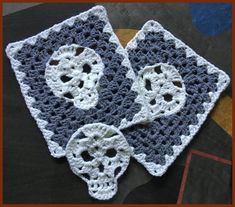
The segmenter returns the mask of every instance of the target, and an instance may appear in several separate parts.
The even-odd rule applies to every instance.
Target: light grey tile
[[[42,3],[3,3],[3,16],[14,13],[18,11],[20,11],[24,9],[29,8],[40,4]]]

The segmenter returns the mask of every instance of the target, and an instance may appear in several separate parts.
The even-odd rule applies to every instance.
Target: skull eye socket
[[[105,154],[106,156],[111,158],[116,156],[117,152],[116,150],[112,148],[113,149],[108,149]]]
[[[88,151],[84,151],[81,153],[81,157],[82,157],[84,161],[88,162],[93,160],[93,157],[89,155],[91,154],[88,153]]]

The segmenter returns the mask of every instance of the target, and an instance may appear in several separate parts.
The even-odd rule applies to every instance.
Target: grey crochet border
[[[198,65],[207,65],[208,73],[218,73],[219,75],[218,81],[217,85],[218,91],[215,93],[210,92],[209,95],[211,99],[211,103],[204,103],[205,113],[197,115],[199,122],[197,125],[189,125],[190,132],[190,136],[181,136],[182,145],[178,146],[173,146],[174,156],[165,155],[166,160],[166,164],[163,166],[159,164],[155,164],[154,162],[148,162],[144,159],[146,155],[144,153],[131,155],[139,162],[145,166],[149,173],[155,176],[162,176],[166,172],[168,168],[174,161],[177,157],[184,149],[190,142],[198,131],[206,119],[210,111],[211,111],[220,95],[225,89],[228,85],[230,83],[230,79],[228,75],[224,72],[209,62],[199,55],[188,46],[169,32],[163,28],[161,24],[153,20],[150,20],[144,24],[142,28],[127,45],[125,49],[128,50],[137,48],[137,40],[142,40],[146,38],[144,32],[148,31],[163,32],[165,41],[170,39],[175,41],[176,47],[185,47],[186,51],[187,57],[196,56]],[[152,116],[151,119],[155,119]],[[133,151],[133,146],[132,149]]]

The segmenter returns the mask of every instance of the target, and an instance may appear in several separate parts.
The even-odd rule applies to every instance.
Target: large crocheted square
[[[113,31],[108,19],[105,9],[101,6],[97,6],[85,12],[64,21],[34,36],[21,41],[9,44],[5,50],[10,60],[28,107],[42,132],[48,144],[51,154],[55,157],[60,157],[65,155],[65,148],[72,134],[81,127],[87,124],[96,123],[102,123],[108,125],[112,125],[120,130],[139,122],[146,121],[147,117],[147,112],[138,91],[138,84],[134,82],[135,77],[130,65],[127,55]]]
[[[189,47],[166,30],[157,22],[152,20],[147,22],[131,41],[128,44],[126,48],[134,71],[137,76],[148,107],[153,121],[149,124],[142,124],[123,130],[123,133],[133,150],[134,156],[139,162],[143,164],[152,175],[161,176],[167,169],[195,135],[205,120],[222,91],[226,88],[229,83],[229,78],[226,74],[197,54]]]

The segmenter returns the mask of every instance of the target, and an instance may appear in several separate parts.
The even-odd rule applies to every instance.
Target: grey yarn
[[[156,118],[152,123],[146,124],[140,124],[124,130],[123,133],[131,147],[133,147],[135,155],[144,154],[146,164],[148,162],[163,166],[166,164],[166,156],[175,156],[174,153],[173,146],[178,146],[182,145],[181,137],[190,135],[189,125],[198,125],[198,120],[197,115],[206,113],[203,103],[210,103],[211,99],[208,92],[214,93],[217,92],[218,73],[209,74],[206,65],[198,65],[196,56],[187,57],[186,52],[186,48],[183,47],[177,48],[174,39],[165,40],[163,32],[145,31],[145,38],[141,40],[137,39],[135,43],[136,47],[132,49],[127,48],[128,53],[133,69],[137,75],[140,70],[146,66],[153,65],[157,63],[167,63],[174,66],[177,69],[183,80],[186,88],[186,101],[184,107],[179,110],[176,114]],[[158,174],[158,172],[152,172],[152,174]]]
[[[84,125],[92,123],[103,123],[117,127],[120,125],[120,121],[125,117],[128,121],[132,120],[133,116],[140,111],[141,105],[134,102],[137,95],[134,91],[130,90],[134,80],[125,78],[128,68],[121,65],[124,57],[115,52],[117,45],[109,42],[110,34],[103,31],[105,24],[95,16],[91,16],[85,21],[77,20],[71,28],[67,25],[63,25],[62,29],[58,32],[51,31],[47,39],[38,38],[34,46],[26,44],[17,52],[14,58],[22,63],[19,70],[25,73],[24,83],[30,86],[28,95],[36,98],[36,102],[32,106],[41,111],[39,118],[48,121],[46,128],[54,133],[51,139],[64,148],[73,133],[79,128]],[[57,50],[61,46],[66,44],[70,45],[74,43],[94,49],[101,57],[105,66],[104,73],[100,80],[99,101],[96,107],[86,111],[74,107],[73,104],[55,96],[45,81],[44,75],[45,69],[45,65],[53,52]]]
[[[126,51],[122,48],[110,25],[104,8],[99,5],[89,10],[52,27],[33,37],[8,45],[6,51],[15,72],[27,105],[43,134],[51,153],[55,157],[66,156],[73,172],[87,182],[90,196],[102,200],[109,199],[114,196],[117,191],[117,180],[126,170],[132,155],[153,175],[162,175],[199,129],[221,93],[229,83],[229,77],[217,68],[198,55],[183,43],[161,27],[157,22],[151,21],[147,22],[142,29],[127,45]]]

